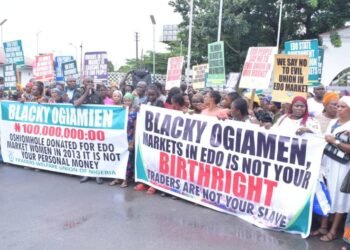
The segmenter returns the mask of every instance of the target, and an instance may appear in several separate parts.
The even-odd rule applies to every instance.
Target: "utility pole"
[[[136,65],[138,69],[139,64],[138,59],[138,47],[139,37],[139,33],[137,32],[135,32],[135,36],[136,48]]]
[[[83,45],[81,41],[80,50],[81,48],[80,61],[80,81],[82,84],[83,70]]]

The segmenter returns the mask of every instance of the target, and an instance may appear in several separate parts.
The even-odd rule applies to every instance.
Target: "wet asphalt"
[[[36,172],[32,169],[26,169],[22,167],[0,164],[0,249],[51,249],[158,249],[267,249],[301,249],[330,250],[339,249],[342,245],[341,239],[328,243],[323,243],[317,238],[302,239],[301,236],[267,230],[256,227],[234,216],[225,214],[181,200],[173,200],[169,197],[162,197],[158,194],[150,196],[142,192],[133,191],[132,185],[124,189],[117,186],[110,187],[106,179],[103,185],[97,185],[93,178],[88,183],[80,184],[78,177],[43,171]]]

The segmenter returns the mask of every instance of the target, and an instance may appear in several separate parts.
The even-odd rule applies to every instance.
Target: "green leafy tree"
[[[278,26],[279,4],[278,0],[224,0],[223,5],[222,28],[221,40],[225,43],[225,53],[226,69],[232,71],[239,71],[243,65],[248,48],[252,46],[275,46],[277,41]],[[298,39],[308,39],[317,38],[319,34],[330,30],[334,30],[343,26],[345,21],[350,19],[350,0],[283,0],[283,12],[280,47],[282,50],[284,41]],[[207,45],[217,40],[218,19],[219,11],[219,1],[205,0],[194,0],[194,11],[192,35],[192,44],[191,65],[202,63],[207,61]],[[189,1],[185,0],[173,0],[168,3],[173,7],[175,12],[179,13],[183,19],[179,26],[180,30],[178,37],[185,44],[187,44],[188,38],[189,14]]]

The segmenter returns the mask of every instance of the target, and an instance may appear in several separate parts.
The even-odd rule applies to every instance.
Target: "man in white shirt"
[[[308,99],[307,101],[309,114],[313,117],[322,113],[324,109],[324,107],[322,103],[323,97],[325,93],[325,89],[324,86],[320,85],[313,88],[314,96],[314,97]]]

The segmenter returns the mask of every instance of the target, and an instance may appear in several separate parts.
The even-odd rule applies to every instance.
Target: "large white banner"
[[[129,154],[126,129],[128,112],[126,108],[118,106],[86,105],[77,108],[70,104],[42,104],[1,101],[1,150],[4,161],[13,164],[58,172],[83,176],[105,177],[125,179],[126,168]]]
[[[315,189],[319,173],[321,158],[324,145],[323,140],[317,137],[307,135],[300,137],[285,131],[281,132],[265,130],[255,125],[232,121],[221,121],[215,118],[206,116],[185,114],[181,112],[142,105],[137,123],[136,144],[136,181],[145,183],[162,191],[216,210],[235,215],[260,227],[300,234],[304,237],[308,236],[311,224],[312,204]]]

